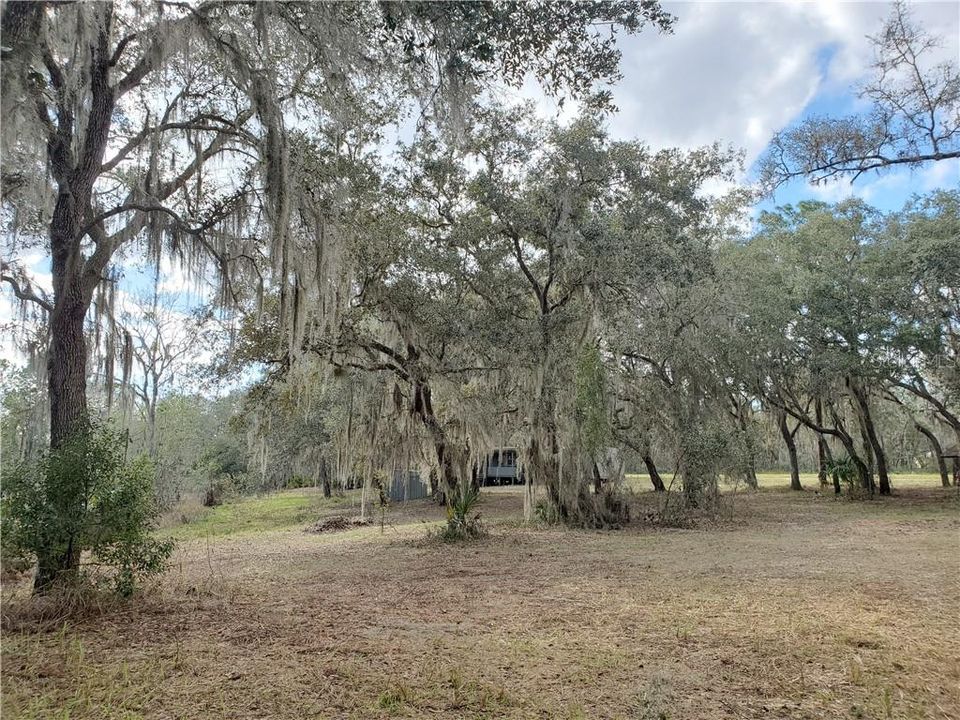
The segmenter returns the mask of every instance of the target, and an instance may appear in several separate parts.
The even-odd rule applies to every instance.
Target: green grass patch
[[[317,489],[299,489],[234,499],[214,508],[206,508],[196,516],[185,523],[162,531],[177,540],[187,540],[205,537],[255,533],[287,529],[300,525],[304,525],[315,519],[320,511],[349,505],[352,501],[348,495],[325,498]]]
[[[939,475],[932,473],[914,473],[892,472],[890,478],[894,489],[941,487],[941,482]],[[788,471],[758,472],[758,483],[761,488],[778,488],[789,487],[790,480]],[[800,480],[805,489],[819,489],[819,481],[816,473],[801,473]]]
[[[910,488],[924,488],[941,487],[941,482],[939,475],[932,473],[908,473],[896,472],[891,474],[891,480],[894,490]],[[761,489],[789,489],[790,481],[789,471],[758,472],[758,484]],[[638,491],[651,490],[652,486],[647,474],[628,474],[626,478],[628,486]],[[806,490],[819,490],[819,481],[816,473],[801,473],[801,483]],[[661,474],[665,483],[669,485],[674,474],[663,471]],[[746,488],[745,484],[741,481],[739,485],[741,489]],[[724,484],[721,489],[727,490],[730,485]],[[679,477],[676,489],[679,489]]]

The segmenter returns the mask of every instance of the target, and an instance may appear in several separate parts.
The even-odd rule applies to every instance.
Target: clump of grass
[[[860,657],[855,655],[849,659],[849,671],[851,683],[855,685],[861,685],[863,682],[863,672],[864,668],[863,663]]]
[[[884,687],[882,697],[882,703],[884,711],[884,716],[886,720],[893,720],[893,698],[889,687]]]
[[[399,683],[395,683],[391,688],[380,694],[378,701],[378,707],[391,713],[396,713],[403,709],[403,706],[409,702],[410,698],[410,692],[406,685]]]
[[[668,709],[671,691],[669,680],[665,677],[659,675],[652,678],[650,682],[640,691],[632,708],[638,720],[669,720],[670,716]]]
[[[56,628],[64,628],[70,623],[105,616],[123,607],[129,599],[106,590],[88,577],[80,576],[75,582],[60,584],[41,596],[5,597],[5,610],[0,624],[5,632],[48,632]]]

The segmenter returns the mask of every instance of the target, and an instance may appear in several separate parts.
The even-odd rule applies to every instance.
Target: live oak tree
[[[717,477],[722,469],[749,477],[752,458],[743,434],[750,431],[748,417],[750,401],[741,384],[729,382],[739,376],[727,372],[722,350],[731,335],[725,328],[727,286],[717,272],[717,252],[736,235],[736,224],[748,195],[739,190],[714,197],[704,191],[704,183],[729,179],[737,166],[737,155],[714,146],[690,152],[667,151],[639,156],[635,172],[635,184],[623,211],[625,235],[631,238],[628,255],[614,254],[614,266],[623,269],[616,283],[609,285],[610,343],[623,400],[630,413],[643,417],[646,425],[655,427],[670,449],[672,463],[680,479],[685,500],[691,506],[702,505],[716,489]],[[733,403],[739,418],[730,417]]]
[[[313,347],[343,373],[365,372],[378,376],[387,401],[370,406],[376,417],[412,418],[429,439],[434,464],[448,493],[465,482],[471,459],[479,459],[505,435],[517,440],[528,486],[527,513],[532,515],[531,488],[541,484],[546,490],[547,513],[570,524],[603,524],[617,521],[616,498],[594,491],[601,445],[613,439],[613,397],[624,394],[616,382],[603,391],[586,392],[584,388],[605,388],[616,318],[637,308],[623,300],[651,294],[661,258],[703,256],[724,232],[712,202],[697,197],[703,181],[729,172],[731,156],[712,148],[687,155],[671,151],[653,154],[638,144],[609,142],[597,117],[586,116],[566,127],[539,127],[523,110],[479,110],[469,131],[454,141],[445,135],[424,138],[405,154],[396,190],[379,192],[396,206],[365,230],[364,255],[356,259],[356,289],[333,338]],[[604,359],[585,368],[584,357]],[[382,431],[377,444],[390,444]]]
[[[918,201],[904,212],[884,216],[855,201],[833,207],[818,203],[806,203],[762,216],[760,229],[749,242],[733,250],[727,260],[744,366],[758,395],[774,410],[787,447],[797,428],[787,422],[800,423],[816,433],[822,478],[830,453],[825,437],[840,442],[865,488],[873,490],[875,472],[881,494],[891,493],[888,451],[881,429],[891,401],[932,445],[935,456],[942,456],[941,442],[917,408],[922,407],[952,429],[956,403],[951,384],[957,368],[955,350],[957,277],[950,258],[957,254],[956,199],[953,193],[940,193]]]
[[[930,442],[942,479],[946,480],[946,464],[943,460],[943,445],[936,431],[938,425],[947,427],[960,445],[960,316],[960,209],[960,197],[956,191],[934,193],[911,202],[902,212],[891,215],[883,238],[886,257],[882,277],[877,278],[877,287],[883,289],[883,300],[889,321],[888,338],[896,363],[888,381],[890,387],[889,398],[907,410],[915,427]]]
[[[471,284],[482,292],[514,301],[513,336],[525,339],[520,346],[505,347],[526,374],[521,397],[525,441],[522,453],[531,491],[536,482],[546,489],[549,505],[558,518],[578,525],[616,521],[613,508],[604,507],[605,498],[591,497],[576,434],[567,425],[574,414],[574,384],[576,359],[583,342],[593,342],[598,329],[593,322],[594,307],[590,288],[602,281],[605,252],[616,240],[610,224],[614,177],[618,172],[611,147],[596,120],[586,117],[566,128],[539,130],[526,123],[508,122],[506,116],[493,116],[477,129],[477,159],[481,165],[470,185],[470,198],[478,210],[469,252],[477,264]]]
[[[870,104],[866,112],[845,117],[811,116],[775,136],[760,163],[761,180],[774,187],[794,178],[805,177],[817,184],[837,177],[855,180],[866,172],[887,170],[897,166],[917,167],[926,163],[941,162],[960,163],[960,68],[955,57],[934,64],[931,57],[943,43],[915,21],[906,2],[898,0],[880,33],[870,38],[874,56],[869,78],[860,85],[858,94]]]
[[[44,246],[51,258],[53,296],[47,299],[22,282],[13,258],[4,261],[4,278],[19,299],[39,305],[49,315],[48,383],[51,447],[56,448],[87,423],[87,344],[84,325],[94,294],[115,263],[127,255],[177,255],[197,274],[210,270],[220,278],[224,303],[232,302],[266,282],[280,294],[282,323],[296,331],[298,304],[308,288],[323,296],[324,278],[339,274],[330,263],[295,274],[304,257],[318,258],[325,243],[325,224],[307,216],[312,200],[289,182],[291,157],[290,136],[299,115],[306,126],[338,129],[344,140],[350,135],[351,116],[372,110],[382,124],[405,97],[424,101],[422,119],[459,119],[450,111],[479,88],[500,78],[518,85],[530,71],[551,90],[583,97],[617,72],[616,30],[635,32],[648,22],[666,31],[673,21],[653,0],[544,5],[517,3],[240,3],[212,1],[198,3],[30,2],[6,3],[3,16],[3,197],[11,225],[31,233],[18,235],[18,242]],[[305,256],[297,256],[292,227],[295,216],[315,231]],[[38,583],[43,586],[69,558],[43,558]]]

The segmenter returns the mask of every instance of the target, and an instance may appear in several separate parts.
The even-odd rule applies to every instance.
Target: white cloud
[[[847,180],[817,184],[807,183],[805,188],[808,195],[813,199],[829,203],[837,203],[857,195],[861,190],[861,186],[852,185]]]
[[[812,100],[822,94],[845,95],[848,103],[855,99],[852,89],[862,77],[872,60],[872,50],[866,35],[878,32],[891,7],[888,3],[823,0],[816,2],[734,2],[666,3],[667,8],[679,17],[673,35],[662,36],[647,32],[621,40],[624,79],[614,88],[614,97],[621,111],[611,122],[613,135],[640,139],[654,146],[694,147],[719,140],[745,149],[748,166],[760,154],[774,133],[797,119]],[[944,37],[944,46],[938,50],[940,58],[957,57],[960,32],[960,9],[954,3],[916,3],[911,9],[919,22]]]
[[[922,174],[921,180],[919,184],[922,191],[928,191],[943,187],[951,187],[956,188],[960,187],[960,165],[957,163],[941,162],[932,164],[926,167]]]

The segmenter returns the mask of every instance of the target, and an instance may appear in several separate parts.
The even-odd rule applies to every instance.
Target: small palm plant
[[[447,506],[447,525],[441,535],[445,541],[454,542],[482,537],[486,532],[482,525],[479,512],[474,512],[479,504],[481,498],[479,489],[471,485],[463,488],[451,498]]]
[[[845,484],[851,494],[858,490],[857,479],[858,475],[856,466],[852,459],[848,457],[838,458],[827,464],[827,472],[832,476],[839,493],[839,483]]]

